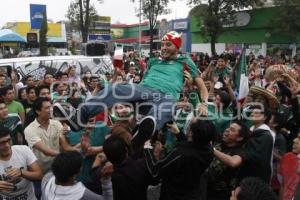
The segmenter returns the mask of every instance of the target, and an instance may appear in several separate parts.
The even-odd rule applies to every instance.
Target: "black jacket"
[[[201,191],[200,182],[201,176],[207,168],[213,159],[213,154],[211,145],[199,146],[195,146],[195,144],[191,142],[182,142],[173,150],[162,159],[157,162],[154,158],[151,149],[145,149],[145,154],[148,168],[153,177],[158,177],[162,179],[162,183],[160,197],[161,200],[197,200],[201,199]]]
[[[271,166],[271,162],[273,147],[274,142],[271,133],[267,130],[259,129],[253,130],[253,135],[245,145],[240,155],[242,158],[242,165],[238,176],[240,181],[246,177],[259,177],[267,183],[269,183],[271,179],[271,175],[272,171]]]
[[[113,194],[114,200],[147,200],[147,189],[149,185],[152,185],[157,183],[152,177],[146,167],[145,160],[132,160],[130,157],[126,162],[121,165],[114,166],[114,171],[111,177],[112,182]]]

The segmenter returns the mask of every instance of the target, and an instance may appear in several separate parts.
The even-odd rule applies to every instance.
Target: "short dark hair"
[[[286,121],[286,118],[284,114],[282,113],[277,112],[273,112],[272,114],[273,118],[273,122],[277,125],[274,127],[276,131],[280,131],[285,125]]]
[[[60,79],[61,77],[66,75],[67,77],[68,75],[68,73],[59,71],[58,73],[57,71],[56,78]]]
[[[31,90],[34,90],[36,93],[36,87],[34,86],[28,86],[26,89],[26,93],[29,94]]]
[[[224,53],[220,55],[219,54],[218,59],[223,59],[226,63],[228,61],[229,57],[229,55]]]
[[[220,96],[221,101],[223,105],[223,109],[225,109],[231,104],[231,100],[230,96],[227,92],[223,91],[220,91],[216,94]]]
[[[243,141],[241,142],[243,142],[247,141],[250,136],[250,130],[245,123],[241,120],[236,120],[231,123],[235,123],[239,125],[240,127],[239,131],[238,131],[240,136],[243,137]]]
[[[197,145],[203,145],[207,144],[211,141],[217,136],[217,131],[212,121],[208,120],[202,120],[198,118],[194,118],[196,119],[192,121],[190,125],[190,130],[192,133],[192,135],[193,143]]]
[[[52,164],[51,168],[54,175],[57,181],[61,183],[65,183],[69,181],[72,176],[79,173],[82,165],[83,160],[82,156],[79,152],[75,151],[69,151],[67,152],[63,152],[56,156]]]
[[[98,76],[94,75],[93,74],[90,78],[90,81],[94,79],[98,80],[100,78]]]
[[[250,177],[246,178],[241,181],[240,188],[241,189],[237,196],[237,199],[240,200],[275,200],[277,199],[276,196],[269,186],[270,185],[268,185],[260,179],[255,177]]]
[[[11,131],[6,127],[5,128],[2,124],[0,127],[0,138],[5,137],[9,135],[11,135]]]
[[[21,97],[23,91],[27,92],[26,91],[26,88],[23,87],[23,88],[18,89],[18,100],[22,100]]]
[[[44,102],[50,102],[50,99],[49,99],[45,97],[38,97],[35,101],[33,105],[33,111],[38,115],[36,111],[40,111]]]
[[[24,80],[25,80],[25,83],[29,78],[33,78],[33,76],[31,75],[27,75]]]
[[[13,90],[14,89],[12,85],[9,85],[5,86],[5,87],[1,89],[1,96],[6,96],[6,95],[9,90]]]
[[[41,85],[37,87],[36,88],[36,95],[39,96],[40,95],[40,91],[43,89],[48,89],[50,92],[50,90],[49,86],[45,85]]]
[[[44,78],[44,80],[47,75],[51,75],[52,77],[54,76],[50,73],[45,73]]]
[[[103,150],[108,160],[113,164],[121,164],[126,158],[127,153],[128,151],[127,146],[124,140],[120,136],[116,135],[112,135],[107,139],[106,139],[103,145]]]
[[[68,73],[64,72],[60,74],[62,75],[60,77],[64,76],[68,76]]]
[[[5,104],[6,105],[5,101],[1,98],[0,99],[0,104]]]

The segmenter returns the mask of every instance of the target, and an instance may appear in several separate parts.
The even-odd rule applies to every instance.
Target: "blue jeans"
[[[87,100],[83,106],[79,109],[81,122],[86,125],[88,119],[104,111],[109,108],[118,103],[130,102],[132,103],[141,102],[141,105],[151,105],[151,109],[148,111],[147,115],[151,115],[156,119],[157,125],[157,130],[160,130],[165,124],[173,119],[173,112],[175,105],[176,101],[174,97],[160,92],[154,89],[148,88],[141,85],[135,84],[129,84],[111,84],[107,85],[104,89],[97,93],[97,95]]]
[[[41,181],[33,181],[35,195],[37,199],[38,200],[40,200],[42,195],[41,186]]]

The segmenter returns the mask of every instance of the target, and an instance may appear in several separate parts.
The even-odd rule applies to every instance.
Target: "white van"
[[[59,72],[66,72],[69,66],[76,66],[77,72],[79,74],[83,74],[87,71],[89,71],[93,74],[97,74],[101,75],[108,73],[113,74],[113,66],[112,61],[110,56],[104,55],[106,56],[97,56],[93,57],[83,56],[59,56],[37,57],[16,58],[4,59],[0,59],[0,68],[5,69],[3,68],[9,69],[17,69],[22,78],[28,75],[32,75],[35,80],[42,80],[46,72],[51,74],[54,76]]]

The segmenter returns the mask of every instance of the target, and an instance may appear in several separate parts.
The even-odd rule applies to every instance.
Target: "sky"
[[[0,8],[0,28],[7,22],[11,22],[30,21],[30,15],[29,4],[43,4],[47,6],[47,13],[48,19],[52,19],[54,22],[64,20],[69,5],[72,0],[2,0]],[[129,0],[104,0],[103,4],[99,4],[96,0],[91,0],[94,4],[99,15],[104,16],[112,16],[112,23],[118,23],[116,22],[127,24],[138,23],[139,21],[138,17],[136,17],[135,10],[138,9],[139,3],[133,3]],[[160,20],[162,18],[173,19],[186,18],[191,7],[186,5],[187,0],[177,0],[174,2],[169,3],[169,8],[172,12],[166,16],[160,16]]]

